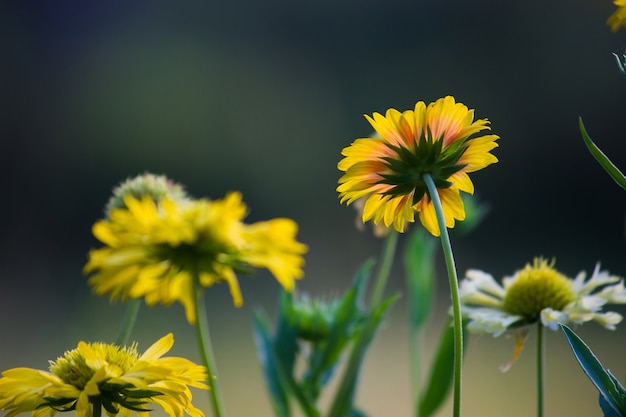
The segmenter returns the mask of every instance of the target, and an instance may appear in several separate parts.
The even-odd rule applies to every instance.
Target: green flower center
[[[393,186],[385,194],[395,196],[407,195],[413,192],[413,204],[417,203],[427,192],[427,188],[423,178],[424,173],[429,173],[432,177],[437,188],[442,189],[450,187],[453,183],[447,180],[452,175],[466,166],[457,162],[467,148],[464,140],[456,140],[443,150],[443,138],[433,139],[429,131],[428,135],[424,135],[409,148],[387,144],[387,146],[395,152],[396,156],[383,158],[388,169],[387,173],[381,174],[383,178],[380,183]]]
[[[575,300],[575,292],[572,285],[572,281],[552,267],[554,262],[549,263],[544,259],[535,259],[533,265],[528,264],[518,273],[515,279],[508,288],[503,301],[503,309],[510,314],[519,315],[525,318],[527,322],[534,322],[538,320],[543,309],[550,308],[557,310],[563,309],[566,305]]]
[[[81,351],[77,348],[66,352],[63,357],[58,358],[56,362],[50,361],[50,372],[62,379],[65,383],[70,384],[82,390],[98,369],[93,367],[89,364]],[[120,376],[129,371],[137,361],[139,357],[136,348],[136,343],[128,347],[121,348],[117,346],[101,343],[92,343],[87,345],[95,352],[97,357],[103,358],[105,363],[113,370],[116,370]]]
[[[227,266],[240,273],[251,273],[251,268],[240,261],[240,254],[234,247],[226,242],[221,242],[214,238],[205,236],[193,243],[185,243],[175,246],[164,244],[157,245],[154,249],[155,257],[161,261],[165,261],[172,264],[178,269],[196,273],[203,272],[218,276],[219,272],[216,269],[217,264]]]

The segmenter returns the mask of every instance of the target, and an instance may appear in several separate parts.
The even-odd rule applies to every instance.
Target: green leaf
[[[367,417],[366,414],[361,411],[356,409],[352,409],[350,414],[349,417]]]
[[[435,288],[435,272],[434,259],[436,251],[438,247],[438,240],[435,239],[422,228],[418,226],[411,235],[404,254],[404,261],[407,279],[409,302],[409,324],[411,328],[416,330],[424,324],[431,312],[434,300]]]
[[[599,394],[599,404],[603,412],[603,416],[606,417],[623,417],[615,411],[612,407],[604,398],[602,394]]]
[[[280,363],[278,363],[272,344],[267,321],[261,313],[257,311],[254,315],[253,329],[257,347],[257,352],[264,374],[266,384],[268,388],[274,410],[277,417],[290,417],[289,403],[287,394],[283,388],[282,381],[280,374]]]
[[[454,377],[454,329],[451,318],[444,325],[444,327],[430,373],[426,390],[421,395],[418,406],[419,416],[424,417],[430,416],[442,405],[449,393]],[[464,342],[462,346],[467,346]],[[465,338],[466,332],[463,332]]]
[[[385,317],[388,310],[400,296],[394,295],[386,298],[370,312],[364,325],[360,332],[349,359],[340,385],[335,394],[328,417],[343,417],[350,416],[354,411],[353,404],[354,396],[362,363],[366,352],[377,330]]]
[[[624,175],[611,161],[595,144],[589,136],[584,126],[581,118],[579,118],[579,127],[585,143],[587,147],[593,156],[620,187],[626,190],[626,178]]]
[[[591,350],[569,327],[562,324],[560,326],[567,338],[576,358],[586,374],[599,391],[603,401],[600,402],[606,416],[626,416],[626,405],[623,398],[626,396],[626,391],[622,385],[605,369]],[[614,413],[608,412],[608,409],[612,409]]]
[[[315,390],[319,384],[326,384],[332,375],[334,368],[349,342],[354,339],[354,330],[358,321],[362,319],[362,306],[370,274],[375,262],[369,259],[360,267],[354,279],[352,287],[345,292],[340,301],[340,305],[336,312],[327,338],[324,343],[316,346],[309,360],[309,368],[305,374],[305,382],[310,388]]]

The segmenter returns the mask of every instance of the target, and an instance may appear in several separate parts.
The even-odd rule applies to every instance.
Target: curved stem
[[[372,295],[370,307],[375,308],[380,303],[385,289],[392,266],[397,244],[399,234],[394,230],[390,229],[384,244],[382,258]]]
[[[116,341],[116,345],[120,346],[124,346],[128,344],[129,337],[132,332],[133,328],[137,318],[139,309],[141,305],[141,299],[134,299],[129,303],[120,327]]]
[[[430,174],[426,173],[423,177],[428,189],[429,194],[434,206],[439,227],[443,251],[445,259],[449,280],[453,313],[454,329],[454,381],[453,404],[453,417],[460,417],[462,374],[463,346],[463,333],[461,307],[457,274],[453,255],[448,232],[446,225],[440,198],[433,180]]]
[[[536,352],[537,360],[537,417],[543,417],[544,411],[544,352],[545,348],[544,343],[544,327],[541,321],[542,320],[538,320],[537,331],[537,354]]]
[[[222,417],[226,415],[224,409],[216,364],[210,338],[208,324],[206,307],[204,297],[204,292],[199,282],[198,273],[194,273],[194,282],[196,318],[195,328],[200,352],[203,362],[207,369],[207,381],[210,388],[209,393],[213,408],[215,417]]]

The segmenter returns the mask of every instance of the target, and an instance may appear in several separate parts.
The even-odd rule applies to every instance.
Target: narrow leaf
[[[579,118],[579,127],[585,143],[590,152],[594,157],[613,179],[619,186],[626,190],[626,177],[596,145],[589,136],[584,126],[581,118]]]
[[[409,322],[410,328],[416,330],[421,327],[429,316],[433,306],[435,287],[435,275],[434,258],[437,248],[438,240],[433,238],[422,228],[415,228],[415,231],[411,234],[405,254],[404,259],[407,280],[410,312]]]
[[[420,398],[418,407],[420,417],[430,417],[443,404],[450,391],[454,376],[454,330],[451,319],[445,323],[430,373],[426,390]],[[462,346],[467,346],[464,342]],[[463,332],[464,336],[467,333]]]
[[[623,397],[625,391],[621,384],[606,371],[595,355],[587,345],[567,326],[561,324],[560,326],[565,334],[569,344],[573,351],[576,358],[586,374],[599,391],[605,402],[603,409],[605,410],[605,415],[607,415],[606,406],[610,406],[618,416],[626,416],[626,408]]]
[[[266,384],[268,388],[272,404],[277,417],[290,417],[288,397],[282,386],[278,368],[281,365],[277,363],[270,337],[267,322],[260,312],[256,312],[254,316],[253,329],[257,347],[257,352],[264,374]]]
[[[389,296],[380,303],[374,310],[370,312],[366,322],[353,348],[340,385],[335,394],[328,417],[343,417],[348,416],[354,411],[353,402],[357,384],[359,372],[366,353],[367,349],[380,325],[385,317],[388,310],[399,297],[397,296]]]

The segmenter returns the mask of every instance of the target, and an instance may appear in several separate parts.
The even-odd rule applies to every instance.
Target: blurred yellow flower
[[[464,315],[469,319],[468,330],[478,332],[490,333],[497,337],[507,330],[534,323],[540,320],[543,325],[554,330],[558,329],[558,323],[569,323],[580,324],[592,320],[609,329],[613,329],[622,320],[622,316],[615,312],[600,312],[606,304],[626,304],[626,292],[622,278],[600,270],[599,263],[587,281],[585,272],[580,272],[573,280],[554,269],[553,264],[541,258],[536,258],[532,264],[528,264],[512,276],[504,278],[501,286],[490,274],[477,270],[469,270],[460,284],[460,293]]]
[[[291,291],[295,285],[294,280],[302,277],[303,255],[307,249],[306,245],[296,242],[297,224],[289,219],[280,218],[248,225],[242,222],[247,210],[240,193],[231,192],[223,200],[173,200],[165,198],[158,202],[145,195],[140,201],[131,196],[124,197],[124,207],[111,210],[109,219],[96,222],[92,232],[106,247],[91,251],[84,272],[93,274],[88,281],[98,295],[109,294],[112,300],[144,297],[148,305],[159,303],[169,305],[177,300],[185,307],[187,320],[192,324],[196,322],[194,280],[203,288],[222,282],[227,282],[236,307],[244,303],[235,272],[250,272],[256,267],[267,268],[287,291]]]
[[[620,27],[625,26],[626,28],[626,0],[614,0],[614,4],[619,8],[608,18],[607,23],[613,32],[616,32]]]
[[[378,113],[366,117],[381,138],[358,138],[341,152],[344,157],[338,164],[338,169],[346,173],[340,178],[337,189],[341,203],[350,204],[366,197],[362,218],[363,223],[373,219],[374,224],[383,223],[386,227],[393,226],[398,232],[403,232],[407,222],[414,222],[415,211],[426,229],[435,236],[440,234],[433,203],[422,176],[427,172],[432,176],[442,202],[446,227],[452,228],[457,220],[463,220],[465,216],[464,205],[459,192],[473,193],[474,187],[468,175],[498,161],[496,157],[489,152],[497,146],[498,135],[486,135],[473,138],[469,136],[489,128],[487,119],[474,120],[474,111],[459,103],[450,95],[427,105],[423,102],[418,102],[413,110],[401,112],[390,108],[384,116]]]
[[[203,412],[192,405],[192,395],[189,387],[209,389],[203,382],[207,379],[206,368],[183,358],[162,356],[169,351],[175,341],[171,332],[156,342],[142,355],[137,354],[137,344],[124,348],[110,344],[80,342],[77,348],[67,352],[54,362],[50,362],[49,372],[28,368],[15,368],[3,372],[0,381],[0,409],[7,412],[6,417],[12,417],[25,412],[31,412],[32,417],[54,416],[58,411],[75,411],[77,417],[100,416],[102,407],[109,416],[121,415],[127,417],[134,411],[141,417],[149,416],[146,404],[157,404],[170,416],[182,416],[184,412],[193,417],[203,417]]]

